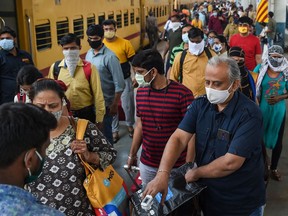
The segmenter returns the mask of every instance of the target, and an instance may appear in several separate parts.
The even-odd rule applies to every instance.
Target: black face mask
[[[92,41],[88,39],[88,42],[91,47],[91,48],[96,49],[100,46],[102,45],[102,40],[101,39],[97,41]]]

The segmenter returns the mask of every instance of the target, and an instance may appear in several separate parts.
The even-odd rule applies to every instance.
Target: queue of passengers
[[[185,174],[186,183],[197,181],[208,186],[199,196],[201,210],[204,215],[263,215],[265,203],[265,169],[270,165],[269,174],[273,180],[281,181],[281,176],[277,169],[279,159],[281,154],[286,110],[284,99],[288,98],[287,89],[288,63],[281,46],[269,44],[267,51],[262,54],[259,38],[253,35],[253,12],[251,6],[246,12],[232,3],[203,3],[193,8],[194,22],[188,23],[190,12],[186,10],[184,20],[175,9],[166,26],[166,49],[162,55],[155,49],[148,49],[135,54],[130,42],[116,36],[116,22],[112,20],[103,21],[103,26],[91,25],[87,30],[88,42],[91,48],[87,53],[85,61],[80,58],[81,43],[75,34],[69,33],[60,40],[63,51],[63,60],[53,63],[46,78],[34,67],[31,55],[16,48],[16,33],[6,26],[0,34],[0,71],[1,77],[0,137],[0,209],[4,215],[20,214],[24,212],[30,214],[65,215],[95,215],[82,185],[85,175],[77,154],[81,154],[86,162],[99,169],[104,169],[115,160],[117,154],[112,144],[119,140],[119,124],[116,116],[120,97],[125,113],[129,135],[133,138],[127,161],[128,166],[139,165],[145,195],[155,196],[159,191],[163,194],[161,203],[164,203],[171,170],[189,162],[196,162],[197,166]],[[77,122],[79,117],[90,120],[85,133],[85,141],[75,140],[73,121]],[[177,215],[191,215],[192,203],[187,204],[178,209]],[[134,92],[133,87],[138,87],[136,97],[136,123],[134,129]],[[272,150],[271,164],[267,160],[264,145]],[[131,62],[135,77],[132,82],[129,62]],[[232,20],[229,27],[222,24],[227,20]],[[141,146],[140,162],[136,157]],[[45,205],[37,204],[34,196]],[[26,105],[20,102],[31,103],[35,105]],[[20,103],[10,104],[13,100]],[[48,206],[58,210],[49,209]]]

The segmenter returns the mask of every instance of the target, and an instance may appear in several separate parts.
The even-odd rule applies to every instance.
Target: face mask
[[[142,87],[150,86],[150,85],[154,79],[155,78],[154,76],[150,82],[146,82],[145,80],[145,76],[149,74],[152,70],[151,68],[147,73],[143,75],[136,73],[135,75],[135,79],[141,88]]]
[[[217,16],[217,12],[213,12],[213,16],[217,17],[215,16]]]
[[[114,31],[105,31],[104,33],[104,37],[108,39],[111,39],[115,36],[116,32]]]
[[[207,98],[211,104],[220,104],[225,102],[229,96],[230,95],[229,91],[232,86],[233,83],[232,83],[227,90],[216,90],[212,88],[205,87],[206,91]]]
[[[42,171],[44,164],[45,160],[42,157],[38,152],[36,149],[35,152],[36,154],[40,160],[41,163],[39,168],[33,175],[31,172],[30,168],[27,168],[29,175],[30,176],[28,176],[24,179],[24,183],[27,184],[35,181],[39,177],[42,172]],[[26,154],[24,160],[25,163],[27,153]]]
[[[172,22],[171,25],[173,31],[176,31],[181,25],[181,23],[179,22]]]
[[[243,34],[247,33],[248,32],[248,28],[246,27],[238,27],[238,31]]]
[[[65,62],[68,68],[69,74],[70,72],[71,77],[74,77],[74,75],[79,59],[80,50],[76,49],[77,50],[63,50],[63,54],[65,58]]]
[[[213,46],[213,50],[217,53],[221,51],[222,49],[222,45],[220,44],[214,44]]]
[[[3,50],[9,51],[13,49],[14,47],[14,41],[11,39],[2,39],[4,40],[0,40],[0,48],[1,46]]]
[[[57,121],[59,121],[61,116],[62,116],[63,109],[62,111],[62,109],[56,112],[51,112],[51,114],[53,114]]]
[[[97,41],[92,41],[88,39],[88,42],[90,46],[92,49],[95,49],[99,48],[102,44],[102,40],[101,39]]]
[[[182,40],[184,43],[188,43],[189,39],[188,37],[188,33],[184,33],[186,34],[182,34]]]
[[[192,43],[189,39],[188,44],[189,44],[189,48],[188,48],[190,53],[194,55],[198,55],[202,53],[204,49],[205,44],[203,39],[200,43],[196,44],[198,43]]]
[[[214,38],[208,38],[208,43],[211,47],[214,43]]]
[[[271,68],[275,71],[279,71],[280,70],[277,68],[281,66],[284,59],[284,57],[277,58],[277,57],[268,56],[268,63]]]

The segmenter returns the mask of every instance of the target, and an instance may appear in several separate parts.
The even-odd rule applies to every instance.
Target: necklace
[[[153,110],[152,112],[151,103],[150,96],[151,90],[151,86],[149,89],[148,98],[147,98],[149,102],[149,108],[151,112],[150,112],[153,118],[154,126],[155,124],[155,129],[158,131],[160,131],[162,128],[161,124],[163,123],[163,115],[165,107],[166,99],[166,95],[168,91],[169,83],[168,79],[165,80],[166,84],[164,88],[157,90],[158,89],[154,89],[155,94],[157,92],[162,93],[164,90],[164,97],[161,104],[161,111],[159,110],[161,114],[160,120],[156,121],[158,111],[157,110]],[[154,108],[158,107],[158,103],[153,105],[156,107]],[[163,95],[159,95],[160,97]]]

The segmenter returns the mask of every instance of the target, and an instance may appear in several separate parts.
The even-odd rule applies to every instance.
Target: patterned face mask
[[[61,116],[62,116],[63,111],[61,108],[61,110],[54,112],[50,112],[53,114],[57,121],[59,121]]]

